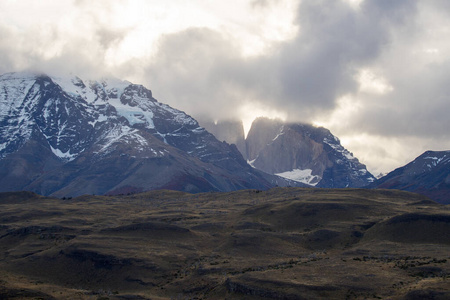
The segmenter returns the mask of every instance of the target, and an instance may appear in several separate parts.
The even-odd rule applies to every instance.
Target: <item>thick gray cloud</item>
[[[210,114],[221,115],[220,110],[228,110],[226,106],[235,104],[237,100],[229,95],[235,88],[236,80],[234,76],[239,68],[239,55],[236,48],[217,32],[204,28],[193,28],[182,32],[168,35],[161,38],[159,49],[155,59],[145,68],[145,76],[150,85],[156,87],[154,95],[160,95],[163,101],[167,99],[176,106],[195,114]]]
[[[355,78],[358,69],[375,62],[381,52],[390,42],[392,31],[406,26],[407,18],[414,16],[415,6],[413,1],[366,1],[360,10],[355,10],[346,3],[338,1],[301,1],[296,22],[300,29],[298,34],[294,39],[280,43],[267,55],[251,58],[241,57],[236,46],[218,32],[207,29],[191,29],[168,36],[161,40],[161,45],[154,61],[147,70],[150,83],[163,89],[158,89],[174,103],[178,102],[191,113],[207,113],[212,114],[214,118],[227,117],[236,113],[233,109],[244,100],[256,101],[288,112],[291,119],[310,121],[318,114],[332,111],[335,107],[337,98],[343,95],[356,92],[359,84]]]
[[[0,23],[0,73],[27,70],[49,73],[56,75],[66,75],[71,73],[92,78],[111,75],[113,70],[106,60],[108,51],[118,46],[133,28],[114,28],[104,16],[112,12],[111,7],[107,2],[99,1],[72,1],[66,0],[56,3],[38,3],[34,2],[28,3],[16,3],[17,7],[8,3],[0,3],[0,9],[4,9],[3,16],[8,16],[8,9],[19,11],[16,23],[8,24],[7,19]],[[49,13],[48,19],[45,13]],[[8,5],[14,6],[11,9]]]
[[[446,2],[388,1],[363,1],[357,10],[343,1],[302,1],[298,8],[296,24],[299,28],[298,34],[291,40],[281,42],[263,56],[242,57],[237,46],[230,42],[229,38],[216,31],[198,28],[189,30],[165,37],[155,60],[146,70],[150,85],[161,88],[163,98],[195,115],[208,115],[215,119],[236,117],[238,107],[245,101],[251,101],[285,112],[291,120],[308,122],[325,119],[339,109],[339,98],[349,96],[355,103],[354,113],[344,114],[342,121],[336,120],[328,124],[336,135],[350,138],[349,148],[354,145],[357,156],[363,157],[373,170],[385,172],[404,163],[430,148],[440,150],[450,146],[450,117],[449,83],[450,65],[446,55],[450,49],[449,44],[435,45],[437,41],[446,38],[433,31],[441,32],[439,20],[445,22],[446,14],[445,10]],[[359,74],[368,68],[387,83],[388,89],[382,92],[367,92],[361,89]],[[255,9],[262,5],[267,5],[266,1],[259,1]],[[371,142],[366,142],[368,135],[373,137]],[[441,27],[450,26],[449,21]]]
[[[447,81],[450,77],[450,43],[446,40],[450,32],[450,3],[444,0],[415,1],[389,0],[364,0],[356,7],[345,0],[299,0],[293,25],[299,30],[290,38],[273,42],[263,51],[254,55],[242,55],[247,42],[240,39],[240,24],[234,24],[233,30],[221,30],[221,26],[194,27],[171,31],[161,37],[155,50],[115,62],[110,60],[139,28],[128,26],[112,26],[113,16],[128,1],[119,1],[110,6],[108,1],[86,1],[76,0],[71,21],[77,22],[74,32],[67,32],[61,24],[43,23],[25,30],[0,21],[0,73],[32,68],[46,72],[73,73],[86,77],[111,75],[145,84],[158,99],[197,117],[216,119],[240,118],[243,107],[262,107],[284,113],[290,120],[307,122],[320,121],[329,127],[337,135],[352,142],[347,145],[359,157],[363,157],[373,168],[384,156],[390,163],[381,163],[384,169],[402,164],[398,160],[402,151],[411,157],[426,148],[450,148],[450,85]],[[248,2],[249,14],[270,14],[279,1],[267,0],[256,0]],[[137,42],[135,47],[147,47],[144,34],[142,43]],[[361,79],[361,74],[371,74],[368,83]],[[143,11],[157,15],[150,6]]]
[[[399,135],[424,137],[434,136],[437,138],[449,138],[450,118],[450,91],[448,79],[450,75],[450,65],[447,63],[443,65],[437,65],[422,69],[418,73],[414,72],[407,77],[396,79],[396,86],[399,87],[387,95],[375,96],[368,96],[361,112],[351,122],[349,130],[353,127],[357,130],[375,134],[394,137]]]
[[[437,27],[429,27],[430,16],[438,20],[448,18],[448,12],[439,6],[426,5],[422,4],[421,9],[429,11],[421,17],[414,18],[414,14],[404,14],[409,17],[407,21],[400,13],[398,17],[403,27],[390,26],[391,36],[388,44],[383,46],[383,52],[378,55],[373,63],[383,74],[392,87],[394,91],[380,95],[359,95],[363,102],[362,109],[354,116],[346,130],[364,132],[386,136],[397,137],[401,136],[443,139],[444,143],[450,138],[450,119],[445,116],[450,116],[450,61],[448,57],[449,46],[445,41],[442,45],[439,40],[446,41],[443,33],[448,32],[448,23]]]

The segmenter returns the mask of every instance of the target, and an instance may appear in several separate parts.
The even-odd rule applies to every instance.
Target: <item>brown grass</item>
[[[164,190],[121,196],[84,196],[66,200],[43,197],[29,193],[0,193],[0,299],[195,299],[385,299],[414,299],[418,296],[438,299],[450,296],[450,213],[447,206],[437,204],[422,196],[405,192],[385,190],[276,188],[268,191],[247,190],[228,193],[191,194]]]

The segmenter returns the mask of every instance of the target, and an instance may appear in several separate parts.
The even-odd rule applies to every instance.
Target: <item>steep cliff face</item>
[[[0,191],[29,190],[45,195],[57,196],[133,192],[161,188],[168,188],[192,192],[213,191],[228,191],[246,188],[266,189],[276,185],[289,184],[276,177],[265,174],[250,167],[235,146],[219,141],[188,115],[154,99],[150,90],[142,86],[115,79],[104,79],[100,81],[83,80],[77,77],[57,78],[39,74],[11,73],[0,76]]]
[[[258,118],[253,123],[246,140],[247,157],[251,165],[260,170],[302,182],[320,187],[362,187],[374,181],[374,177],[369,173],[364,165],[340,144],[340,140],[324,128],[318,128],[308,124],[286,123],[281,121],[264,118]]]
[[[317,174],[322,173],[326,166],[331,163],[328,160],[322,144],[311,139],[309,133],[301,128],[296,128],[292,125],[274,123],[272,128],[270,128],[270,120],[265,120],[261,119],[256,121],[249,133],[247,140],[248,149],[251,154],[249,158],[253,166],[257,168],[273,174],[287,171],[295,169],[311,169]],[[257,129],[261,125],[262,128]]]

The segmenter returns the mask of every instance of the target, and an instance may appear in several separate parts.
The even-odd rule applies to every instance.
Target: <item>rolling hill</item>
[[[246,190],[224,193],[189,194],[185,192],[162,190],[127,196],[84,196],[68,199],[49,198],[28,192],[0,194],[0,299],[171,299],[176,298],[209,299],[447,299],[450,295],[450,213],[449,208],[418,194],[393,190],[290,188],[276,188],[267,191]]]

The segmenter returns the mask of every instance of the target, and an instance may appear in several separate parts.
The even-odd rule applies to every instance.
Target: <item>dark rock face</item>
[[[306,129],[306,125],[297,125],[274,124],[277,131],[272,128],[267,128],[269,124],[262,124],[261,128],[258,128],[260,123],[265,123],[265,120],[257,120],[255,125],[249,133],[247,141],[249,151],[249,159],[253,161],[253,165],[257,168],[270,173],[280,173],[296,169],[314,169],[316,174],[322,174],[326,166],[331,163],[327,159],[323,144],[317,142],[310,138],[310,132]]]
[[[374,181],[374,177],[369,173],[364,165],[340,144],[339,139],[332,135],[330,131],[324,128],[318,128],[308,124],[285,123],[278,120],[273,120],[265,118],[258,118],[253,123],[246,140],[247,158],[254,167],[265,172],[282,176],[297,180],[320,187],[334,188],[353,187],[362,187]]]
[[[54,78],[44,75],[13,73],[0,76],[0,191],[29,190],[45,195],[64,196],[68,195],[118,193],[125,191],[141,191],[166,187],[192,192],[215,191],[228,191],[246,188],[266,189],[276,184],[287,185],[285,181],[258,171],[248,165],[236,147],[220,141],[199,125],[197,121],[183,112],[161,103],[152,97],[151,91],[142,86],[114,79],[107,79],[100,81],[84,81],[79,78]]]
[[[438,202],[446,204],[450,204],[450,151],[427,151],[408,164],[391,172],[373,183],[370,187],[394,189],[397,189],[415,192],[425,195]]]
[[[207,129],[219,139],[236,145],[242,154],[253,167],[266,173],[275,174],[299,182],[320,187],[334,188],[351,187],[362,187],[372,182],[376,179],[369,173],[364,165],[340,144],[340,141],[325,128],[318,128],[307,124],[285,123],[280,120],[276,120],[265,118],[258,118],[254,122],[245,140],[242,123],[233,121],[209,122],[202,122]]]

